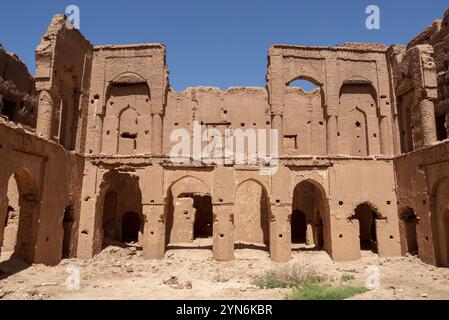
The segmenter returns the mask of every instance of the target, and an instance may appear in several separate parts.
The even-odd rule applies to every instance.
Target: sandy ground
[[[194,248],[179,248],[168,250],[164,261],[149,261],[143,260],[141,251],[137,248],[123,248],[111,246],[90,261],[65,260],[55,267],[36,265],[29,266],[20,261],[13,259],[0,262],[0,299],[8,300],[15,299],[51,300],[106,299],[168,299],[172,300],[209,299],[215,300],[254,299],[265,299],[269,300],[284,299],[290,293],[290,289],[261,289],[253,285],[253,279],[262,272],[281,266],[270,261],[266,251],[244,248],[236,249],[234,262],[222,263],[213,260],[210,247]],[[366,292],[352,299],[449,299],[449,269],[439,268],[423,264],[415,257],[379,258],[375,253],[363,252],[363,258],[357,262],[334,263],[325,252],[310,250],[294,250],[292,264],[297,264],[338,279],[344,274],[351,274],[355,278],[350,283],[357,285],[365,285],[367,267],[374,265],[380,268],[380,288]],[[75,265],[80,273],[80,290],[66,290],[67,269]]]

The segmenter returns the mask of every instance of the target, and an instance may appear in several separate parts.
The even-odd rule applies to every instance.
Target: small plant
[[[341,282],[346,283],[344,282],[349,282],[353,280],[354,280],[354,276],[350,274],[346,274],[346,273],[342,275],[341,278]]]
[[[269,289],[278,288],[294,288],[298,287],[307,283],[319,283],[325,281],[325,277],[318,275],[312,271],[306,269],[300,266],[296,265],[288,265],[276,269],[270,270],[255,279],[254,282],[255,285],[261,288]]]
[[[336,286],[336,287],[320,283],[316,283],[314,284],[307,284],[301,287],[297,288],[289,298],[289,299],[294,300],[342,300],[347,299],[358,294],[366,293],[368,289],[361,287],[357,287],[345,285]]]

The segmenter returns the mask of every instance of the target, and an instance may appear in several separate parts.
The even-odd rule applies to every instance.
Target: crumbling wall
[[[432,55],[434,60],[437,84],[438,88],[438,96],[434,99],[435,107],[435,111],[437,135],[438,140],[443,140],[448,137],[449,125],[449,52],[449,10],[446,10],[443,20],[437,20],[416,37],[408,44],[407,49],[410,49],[416,46],[426,44],[432,46],[433,50]]]
[[[291,118],[289,93],[286,89],[287,85],[296,80],[301,79],[310,81],[320,87],[322,113],[324,119],[317,121],[321,131],[325,130],[326,139],[314,132],[314,136],[321,137],[320,142],[325,142],[326,148],[325,155],[350,155],[355,156],[378,155],[391,155],[394,151],[394,133],[392,124],[394,120],[394,110],[386,57],[387,48],[381,45],[355,44],[350,43],[337,47],[307,47],[283,45],[276,45],[271,48],[269,54],[269,68],[267,76],[270,100],[271,124],[273,129],[279,130],[281,151],[291,146],[291,136],[289,132]],[[323,155],[323,149],[317,143],[312,150],[307,150],[314,155]],[[305,112],[308,104],[304,104],[297,107]],[[297,150],[296,154],[303,154],[304,150]],[[302,136],[307,140],[307,133],[302,132]],[[370,89],[364,91],[365,86]]]
[[[34,80],[28,71],[26,66],[16,55],[6,52],[0,43],[0,114],[4,119],[24,125],[30,128],[36,128],[37,109],[34,94]]]
[[[13,252],[30,262],[52,265],[58,264],[62,256],[64,233],[63,221],[65,209],[69,206],[73,207],[74,213],[73,233],[70,256],[76,256],[77,227],[79,218],[81,185],[84,162],[83,158],[65,151],[62,147],[37,137],[34,133],[12,124],[4,121],[0,121],[0,156],[2,163],[0,174],[0,221],[5,221],[5,215],[10,202],[14,202],[14,198],[9,199],[11,181],[16,181],[18,193],[18,211],[17,242]],[[4,223],[0,227],[0,239],[3,239]]]
[[[78,30],[67,26],[67,18],[63,15],[55,15],[46,33],[42,38],[36,49],[36,73],[35,77],[38,100],[38,108],[37,131],[42,137],[56,141],[67,149],[83,153],[86,140],[86,129],[89,103],[88,103],[91,73],[92,56],[93,47],[82,35]]]
[[[95,47],[94,54],[90,92],[90,97],[86,154],[137,154],[162,153],[163,121],[165,113],[166,99],[166,94],[168,86],[168,73],[165,57],[165,47],[160,44],[144,44],[140,45],[114,46],[105,46]]]

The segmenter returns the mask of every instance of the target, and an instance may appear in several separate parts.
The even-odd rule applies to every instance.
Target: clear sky
[[[74,4],[79,6],[81,13],[81,31],[94,45],[107,44],[158,42],[167,45],[171,85],[178,92],[190,86],[208,85],[226,89],[232,86],[264,86],[268,49],[273,44],[281,43],[303,45],[334,45],[346,42],[375,42],[389,44],[405,44],[436,19],[440,19],[449,5],[449,0],[337,0],[173,0],[169,1],[135,0],[70,0],[1,0],[0,41],[7,51],[17,53],[27,64],[33,75],[35,70],[34,50],[54,14],[64,13],[67,5]],[[381,9],[381,30],[369,30],[365,28],[366,7],[372,3]]]

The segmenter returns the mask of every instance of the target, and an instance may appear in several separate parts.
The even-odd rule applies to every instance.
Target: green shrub
[[[342,300],[347,299],[358,294],[364,293],[368,290],[363,287],[357,287],[345,285],[342,285],[334,287],[327,284],[319,283],[309,283],[296,289],[289,299],[294,300]]]
[[[306,269],[300,266],[296,265],[289,265],[274,269],[266,272],[254,280],[255,285],[261,288],[273,289],[274,288],[295,288],[307,284],[320,283],[326,280],[325,277],[318,275],[312,271]]]
[[[354,276],[350,274],[343,274],[341,277],[341,282],[348,282],[354,280]]]

